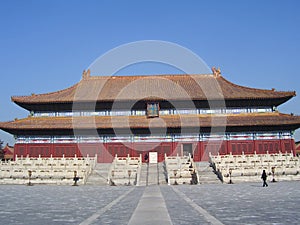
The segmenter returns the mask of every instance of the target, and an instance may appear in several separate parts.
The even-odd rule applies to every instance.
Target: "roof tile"
[[[159,128],[166,127],[171,128],[194,127],[212,127],[210,126],[219,127],[225,127],[223,126],[231,127],[254,126],[272,126],[276,125],[280,126],[289,125],[295,125],[300,128],[300,116],[295,116],[287,114],[275,113],[250,113],[252,114],[222,115],[169,115],[161,116],[158,118],[148,118],[145,116],[113,116],[115,117],[107,116],[85,117],[30,117],[9,122],[0,122],[0,129],[7,130],[36,130],[43,129],[47,130],[58,129],[91,129],[95,128],[99,129],[120,128]]]
[[[40,103],[66,103],[76,101],[114,101],[118,100],[122,101],[131,100],[135,101],[143,99],[154,100],[160,99],[173,100],[196,100],[219,99],[259,99],[290,98],[295,96],[295,92],[283,92],[279,91],[258,89],[240,86],[230,82],[221,76],[207,75],[193,75],[184,74],[180,75],[169,75],[135,76],[113,76],[109,77],[93,76],[83,79],[72,87],[55,92],[43,94],[37,94],[29,96],[15,96],[11,99],[17,103],[37,104]]]

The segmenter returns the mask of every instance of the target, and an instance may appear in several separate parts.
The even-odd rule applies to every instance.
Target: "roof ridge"
[[[131,78],[148,77],[169,77],[174,76],[172,77],[183,76],[193,76],[197,75],[202,76],[209,76],[214,77],[214,75],[212,74],[187,74],[181,73],[183,74],[151,74],[129,75],[113,75],[109,76],[105,75],[96,75],[90,76],[86,79],[84,80],[97,79],[105,79],[113,77],[116,78],[120,79],[123,78]]]

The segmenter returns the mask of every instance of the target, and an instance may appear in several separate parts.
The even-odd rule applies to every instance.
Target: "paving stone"
[[[161,191],[165,199],[167,208],[170,216],[174,225],[195,224],[199,224],[203,225],[210,224],[205,220],[203,216],[198,213],[187,203],[182,199],[171,189],[170,190],[170,186],[161,186]]]
[[[81,221],[90,216],[98,209],[105,206],[119,196],[124,193],[127,187],[107,187],[95,188],[84,186],[75,187],[69,186],[34,186],[30,187],[24,186],[15,186],[5,185],[0,187],[0,218],[1,224],[79,224]]]
[[[161,192],[159,186],[153,185],[149,186],[147,186],[140,201],[129,222],[129,225],[141,225],[139,224],[150,225],[157,224],[172,225],[171,219],[168,212],[165,202],[165,201]]]
[[[262,183],[222,184],[184,185],[171,186],[165,185],[160,185],[158,190],[163,198],[162,202],[165,206],[173,224],[214,224],[213,220],[208,221],[208,217],[215,218],[216,224],[300,224],[300,218],[298,214],[300,210],[300,181],[284,182],[269,183],[269,187],[263,188]],[[121,186],[114,187],[108,186],[81,186],[77,187],[67,186],[50,186],[36,185],[31,187],[20,185],[0,185],[0,224],[28,224],[32,225],[51,224],[128,224],[138,205],[147,187]]]
[[[265,188],[264,189],[260,183],[250,183],[227,185],[200,185],[196,187],[188,186],[178,186],[177,188],[184,193],[197,204],[203,207],[212,215],[225,224],[300,224],[300,219],[297,213],[300,209],[300,200],[299,196],[300,192],[300,182],[278,182],[276,183],[269,183],[269,187]]]
[[[117,204],[110,210],[106,212],[94,222],[91,224],[113,224],[124,225],[128,224],[129,221],[131,217],[139,202],[139,201],[143,194],[145,187],[136,187],[134,191],[131,192],[126,196]]]

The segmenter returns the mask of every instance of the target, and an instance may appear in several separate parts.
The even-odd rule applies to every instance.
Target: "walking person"
[[[264,186],[268,187],[268,185],[266,181],[267,179],[267,175],[264,169],[261,176],[261,178],[263,181],[263,187],[266,187]]]
[[[147,164],[148,162],[149,156],[147,152],[144,156],[144,159]]]

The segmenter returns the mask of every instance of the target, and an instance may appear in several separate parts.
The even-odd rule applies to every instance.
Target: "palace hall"
[[[49,157],[97,156],[98,162],[112,162],[115,155],[122,156],[135,156],[144,155],[150,152],[157,152],[159,162],[164,161],[164,156],[181,155],[192,155],[194,161],[207,161],[210,153],[223,155],[259,154],[286,152],[295,152],[294,131],[300,127],[300,116],[278,112],[278,107],[297,95],[294,91],[280,91],[273,89],[259,89],[242,86],[235,84],[224,78],[219,69],[213,68],[211,74],[180,74],[125,76],[92,76],[90,70],[83,72],[81,80],[71,87],[50,93],[15,96],[11,98],[14,103],[28,111],[28,117],[0,123],[0,129],[15,136],[14,156]]]

